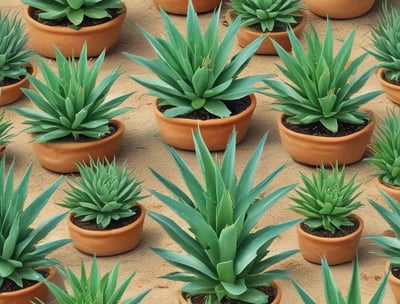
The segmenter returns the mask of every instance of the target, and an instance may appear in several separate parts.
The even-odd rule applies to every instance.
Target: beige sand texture
[[[151,173],[149,167],[153,168],[181,187],[182,183],[160,136],[151,109],[152,97],[146,95],[146,90],[131,80],[128,75],[149,75],[148,71],[127,59],[121,52],[125,51],[148,57],[153,56],[153,52],[139,32],[131,23],[135,22],[154,34],[164,34],[161,16],[151,0],[125,0],[128,12],[121,37],[113,52],[107,55],[101,74],[106,75],[115,65],[120,65],[125,72],[111,90],[111,95],[115,95],[135,91],[134,95],[128,99],[125,105],[135,107],[133,111],[119,117],[126,125],[122,148],[118,156],[118,163],[125,161],[144,182],[145,188],[165,191]],[[138,271],[123,298],[132,296],[148,288],[152,289],[142,304],[170,304],[177,303],[177,292],[182,283],[168,281],[158,277],[176,269],[154,254],[148,247],[160,247],[170,249],[178,249],[178,247],[151,218],[147,217],[141,242],[135,250],[115,257],[97,258],[103,272],[110,270],[118,260],[122,261],[120,276],[121,280],[134,271]],[[276,125],[277,113],[271,110],[272,99],[258,94],[258,103],[250,129],[246,138],[237,148],[237,169],[240,173],[245,162],[265,132],[269,132],[269,136],[257,175],[257,181],[284,163],[288,167],[275,179],[267,192],[287,184],[300,182],[299,171],[310,174],[316,169],[293,162],[281,145]],[[8,162],[14,157],[16,165],[16,177],[18,182],[29,164],[33,161],[33,172],[31,177],[28,203],[60,176],[42,168],[35,159],[30,144],[30,137],[21,131],[26,127],[21,123],[24,119],[7,108],[6,117],[14,122],[14,130],[20,133],[7,148]],[[360,199],[366,205],[356,212],[365,219],[364,235],[381,233],[388,227],[367,202],[368,198],[383,203],[383,199],[376,186],[373,177],[374,169],[364,161],[347,167],[349,175],[358,172],[357,181],[362,183],[363,192]],[[353,56],[361,54],[370,44],[370,29],[375,26],[381,1],[378,1],[368,14],[354,20],[333,20],[332,24],[338,43],[345,38],[353,27],[358,27]],[[290,268],[294,270],[291,277],[299,282],[320,304],[325,302],[323,292],[320,266],[307,263],[299,253],[278,265],[282,269]],[[383,276],[385,260],[368,253],[374,247],[365,240],[361,240],[359,251],[359,257],[363,303],[367,303]],[[81,260],[88,266],[91,262],[91,256],[80,253],[70,244],[51,255],[58,259],[66,266],[78,271]],[[290,199],[286,196],[264,216],[258,227],[299,217],[289,209]],[[280,59],[275,56],[255,56],[243,74],[279,73],[275,65]],[[295,229],[293,228],[281,235],[271,246],[272,254],[283,250],[297,248]],[[55,204],[62,201],[67,185],[64,181],[40,216],[39,220],[66,211]],[[351,273],[351,263],[331,268],[341,290],[346,294]],[[365,106],[381,117],[388,108],[397,107],[382,95]],[[300,303],[300,299],[290,282],[282,280],[283,292],[282,303]],[[149,197],[142,202],[148,209],[176,217],[154,197]],[[0,0],[0,9],[5,11],[10,10],[22,13],[23,6],[20,1],[12,1]],[[313,24],[322,35],[327,21],[308,12],[309,21],[305,31]],[[62,222],[47,238],[56,239],[68,237],[66,223]],[[194,153],[179,151],[181,155],[193,169],[199,175]],[[363,91],[381,89],[376,76],[373,74]],[[183,30],[185,26],[185,16],[172,16],[175,23]],[[19,107],[33,105],[24,97],[10,106]],[[368,57],[362,65],[363,70],[376,63],[374,58]],[[388,287],[384,303],[395,303]],[[211,14],[204,14],[200,17],[202,24],[206,25]],[[220,28],[221,33],[227,30],[221,19]],[[400,7],[399,1],[389,0],[390,4]],[[47,303],[52,304],[56,302],[51,296]],[[224,2],[223,11],[227,10],[228,4]],[[66,175],[64,180],[70,180],[73,176]],[[239,46],[235,46],[235,51],[240,50]],[[55,61],[48,60],[53,66]],[[59,275],[56,280],[61,283]],[[216,158],[221,154],[215,153]]]

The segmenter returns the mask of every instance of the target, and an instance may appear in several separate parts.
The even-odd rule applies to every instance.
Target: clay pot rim
[[[218,124],[230,124],[235,121],[239,120],[244,117],[248,115],[249,112],[254,112],[256,105],[256,97],[254,93],[248,95],[250,98],[250,105],[243,111],[237,114],[228,117],[222,118],[217,118],[205,120],[192,119],[173,117],[168,117],[164,115],[158,108],[158,104],[159,98],[155,99],[152,104],[153,108],[153,112],[155,113],[156,117],[163,121],[171,122],[172,121],[179,124],[189,126],[198,125],[202,127],[211,126],[218,122]]]
[[[327,243],[335,243],[339,240],[344,240],[355,237],[354,236],[362,233],[364,228],[364,221],[361,216],[352,213],[348,216],[357,219],[359,222],[359,226],[357,230],[350,234],[340,237],[331,238],[327,237],[321,237],[310,234],[304,231],[301,227],[302,221],[296,224],[296,229],[303,234],[306,238],[311,239],[319,240],[323,239]]]
[[[350,141],[357,137],[361,133],[363,133],[370,129],[373,129],[376,123],[376,117],[373,111],[367,110],[363,110],[370,116],[370,120],[366,126],[360,130],[351,134],[335,137],[322,136],[299,133],[289,129],[282,123],[283,119],[288,116],[281,112],[278,117],[278,123],[286,133],[290,134],[290,136],[295,138],[302,139],[311,137],[314,138],[318,138],[318,141],[325,143],[333,143],[345,141]]]
[[[103,31],[105,27],[106,28],[111,27],[120,22],[120,18],[125,18],[127,11],[126,4],[122,3],[123,5],[121,9],[122,10],[121,14],[110,20],[101,24],[85,27],[80,28],[79,30],[73,29],[67,26],[51,26],[43,24],[39,22],[32,18],[29,12],[32,6],[25,5],[23,12],[26,21],[42,31],[54,33],[58,33],[62,32],[65,34],[73,34],[78,32],[84,35],[88,33],[99,32]]]
[[[376,179],[377,183],[384,186],[385,187],[396,190],[397,189],[399,189],[400,191],[400,186],[396,186],[385,182],[382,180],[382,176],[377,176]]]
[[[70,229],[86,237],[90,237],[94,238],[103,235],[104,233],[111,234],[119,234],[132,229],[134,227],[140,225],[140,223],[144,220],[146,213],[146,209],[144,205],[138,202],[137,201],[136,206],[140,207],[141,211],[141,212],[140,216],[136,220],[129,224],[125,226],[113,229],[103,230],[92,230],[84,229],[80,227],[75,225],[71,220],[75,213],[71,212],[69,214],[67,218],[67,223]]]
[[[5,89],[11,90],[21,86],[25,83],[29,81],[27,76],[25,75],[22,79],[15,83],[0,87],[4,90]],[[35,64],[33,62],[29,62],[27,65],[27,68],[31,68],[32,72],[31,73],[27,72],[32,76],[35,76],[37,72],[37,68]]]
[[[386,70],[386,69],[382,68],[378,68],[377,73],[378,79],[384,86],[389,87],[393,89],[398,90],[400,89],[400,85],[396,85],[390,82],[385,79],[384,74]]]

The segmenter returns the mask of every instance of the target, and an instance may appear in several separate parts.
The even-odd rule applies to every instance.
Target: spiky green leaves
[[[321,41],[315,27],[308,33],[304,33],[305,45],[296,37],[292,29],[287,30],[292,47],[292,54],[283,49],[279,44],[272,41],[284,66],[278,65],[279,69],[289,81],[284,81],[272,78],[265,80],[265,84],[270,87],[271,91],[265,90],[265,94],[277,100],[274,104],[274,109],[284,113],[288,116],[288,122],[295,124],[306,125],[314,123],[319,123],[332,133],[337,133],[339,122],[354,124],[361,124],[370,119],[367,113],[359,111],[360,107],[382,93],[381,90],[354,95],[362,89],[375,67],[371,67],[359,75],[355,75],[357,71],[367,54],[363,54],[352,60],[350,57],[355,35],[355,29],[349,34],[334,56],[333,30],[328,19],[323,41]]]
[[[232,9],[241,19],[241,26],[247,26],[260,25],[263,32],[284,31],[291,25],[298,23],[298,18],[302,16],[298,11],[302,2],[298,0],[232,0],[231,3]]]
[[[305,217],[304,223],[313,229],[322,229],[327,230],[333,233],[337,230],[345,226],[351,226],[355,224],[347,218],[353,211],[362,206],[361,202],[356,201],[361,192],[356,192],[362,184],[355,184],[356,173],[347,181],[345,177],[345,166],[340,170],[338,164],[332,166],[331,174],[323,165],[317,169],[316,173],[312,173],[312,177],[308,178],[305,174],[301,173],[301,178],[304,185],[296,190],[297,197],[290,198],[297,204],[291,206],[291,209],[301,214]]]
[[[63,203],[58,204],[61,206],[70,209],[71,212],[75,213],[75,217],[82,217],[82,221],[90,221],[95,220],[101,229],[106,229],[112,220],[117,220],[131,216],[135,214],[132,209],[140,199],[145,198],[141,195],[142,187],[142,182],[138,181],[131,171],[127,169],[125,163],[122,167],[117,167],[115,159],[111,162],[105,160],[105,163],[99,160],[95,162],[91,159],[89,165],[82,163],[78,163],[77,165],[81,178],[74,179],[74,183],[69,183],[70,189],[65,191],[67,195]]]
[[[35,134],[35,141],[42,142],[52,141],[70,136],[77,140],[81,137],[100,138],[110,133],[109,120],[130,110],[130,107],[118,108],[131,94],[130,93],[115,97],[105,102],[106,97],[112,86],[122,73],[115,67],[100,83],[96,83],[100,69],[104,60],[105,52],[104,50],[90,67],[87,57],[87,48],[85,43],[80,54],[79,60],[72,58],[68,60],[55,48],[58,73],[42,58],[38,58],[39,67],[43,75],[44,81],[38,79],[28,75],[31,85],[35,90],[23,89],[24,93],[38,109],[24,107],[12,108],[15,112],[27,118],[23,123],[30,126],[26,132]]]
[[[13,125],[11,121],[5,121],[5,111],[1,111],[0,114],[0,145],[4,145],[10,142],[10,140],[16,135],[11,133],[11,129],[13,128]]]
[[[108,11],[110,9],[121,9],[123,5],[120,0],[22,0],[23,3],[30,6],[43,11],[39,14],[40,18],[51,20],[57,20],[67,18],[71,24],[78,28],[83,21],[85,17],[96,19],[111,18],[112,17]]]
[[[264,79],[266,75],[255,75],[238,78],[240,73],[246,66],[264,38],[261,37],[230,58],[240,24],[240,19],[235,20],[228,28],[224,36],[219,41],[219,19],[221,11],[221,6],[211,18],[206,30],[202,33],[200,24],[193,6],[189,1],[186,28],[186,39],[179,31],[167,13],[160,9],[161,15],[163,19],[168,40],[162,37],[154,37],[143,28],[139,27],[140,30],[155,51],[157,58],[153,59],[147,59],[133,54],[125,53],[127,57],[153,72],[159,79],[144,77],[130,77],[135,81],[147,88],[150,95],[158,97],[160,101],[159,105],[168,107],[164,114],[169,117],[183,116],[191,113],[201,108],[218,117],[228,117],[231,113],[225,103],[234,101],[255,92],[259,92],[263,89],[254,87],[256,83]]]
[[[258,184],[253,185],[267,136],[263,137],[245,166],[241,176],[237,178],[235,170],[235,154],[236,132],[230,137],[221,162],[215,160],[207,148],[199,131],[194,134],[195,149],[203,180],[198,179],[177,152],[172,148],[168,148],[190,194],[188,195],[174,183],[153,170],[152,171],[161,183],[171,192],[171,197],[153,189],[152,194],[159,199],[179,217],[189,225],[189,229],[184,229],[173,219],[154,212],[149,212],[150,216],[159,223],[172,239],[181,247],[185,254],[158,248],[152,249],[167,261],[182,270],[163,276],[168,279],[185,282],[181,290],[192,295],[199,294],[209,294],[207,303],[218,304],[224,298],[233,299],[247,303],[267,303],[267,297],[256,288],[269,285],[271,280],[284,277],[290,272],[286,270],[270,270],[270,267],[294,254],[297,250],[284,251],[269,257],[271,243],[279,234],[293,226],[298,220],[274,224],[255,230],[257,224],[271,206],[292,189],[294,185],[285,186],[267,193],[266,188],[273,179],[284,167],[279,168],[264,178]]]

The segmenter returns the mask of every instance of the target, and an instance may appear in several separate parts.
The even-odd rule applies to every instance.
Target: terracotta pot
[[[282,288],[280,284],[279,284],[275,281],[270,281],[271,285],[275,288],[276,292],[276,294],[275,299],[270,303],[273,304],[278,304],[281,302],[282,294]],[[179,304],[188,304],[189,302],[184,296],[182,291],[180,291],[179,290],[178,295]]]
[[[71,220],[74,214],[72,213],[67,217],[67,221],[70,238],[73,240],[74,247],[83,252],[91,255],[96,254],[96,256],[111,256],[127,252],[135,248],[139,243],[141,238],[146,211],[145,207],[139,203],[137,203],[141,210],[139,218],[130,224],[120,228],[108,230],[103,230],[99,231],[83,229],[75,225]]]
[[[368,125],[362,129],[352,134],[339,137],[332,137],[316,136],[298,133],[288,129],[284,125],[282,120],[286,117],[282,112],[278,118],[278,127],[281,140],[284,147],[293,160],[307,165],[318,166],[322,163],[326,166],[329,166],[337,161],[339,165],[356,163],[361,160],[366,150],[374,129],[376,122],[375,115],[370,111],[365,111],[370,115],[371,119]]]
[[[288,35],[286,31],[282,32],[270,32],[264,33],[255,31],[248,27],[240,27],[237,35],[237,39],[238,43],[241,47],[245,47],[255,40],[260,36],[266,34],[266,36],[259,48],[257,49],[256,54],[271,55],[276,55],[277,53],[275,48],[272,43],[271,39],[277,42],[287,51],[291,51],[291,46]],[[302,11],[300,11],[302,18],[299,24],[296,25],[292,28],[296,36],[300,36],[306,24],[307,20],[307,15]],[[226,14],[226,19],[228,23],[230,23],[235,14],[232,10],[228,10]]]
[[[357,17],[361,16],[365,14],[371,9],[375,2],[375,0],[356,0],[349,2],[349,0],[305,0],[305,4],[308,9],[313,13],[319,16],[324,18],[328,17],[332,19],[348,19]]]
[[[17,82],[13,84],[1,87],[0,90],[0,106],[9,104],[17,100],[21,97],[23,93],[20,88],[28,88],[30,84],[28,79],[29,78],[25,77],[24,78]],[[35,65],[34,65],[30,63],[28,65],[28,71],[31,70],[30,74],[34,76],[35,75],[37,70]]]
[[[351,234],[343,237],[332,238],[315,236],[305,232],[301,227],[301,223],[297,223],[296,228],[299,248],[305,260],[317,264],[321,264],[321,259],[324,255],[329,265],[334,265],[341,264],[352,261],[356,254],[359,242],[363,231],[364,225],[362,218],[354,214],[350,217],[356,218],[360,224],[357,230]]]
[[[166,143],[176,148],[187,150],[194,151],[194,145],[192,135],[192,131],[196,131],[199,126],[203,138],[207,146],[210,151],[217,151],[224,150],[230,135],[232,134],[232,130],[235,128],[237,132],[237,138],[236,143],[240,143],[244,138],[250,125],[252,116],[256,106],[256,98],[254,94],[249,95],[251,102],[250,106],[241,113],[225,118],[221,118],[205,120],[199,120],[180,118],[172,118],[166,117],[158,108],[156,99],[153,103],[153,110],[159,129],[161,136]]]
[[[390,273],[388,278],[388,282],[390,287],[392,291],[392,293],[395,299],[397,304],[400,304],[400,279],[394,276],[391,270],[391,266],[390,261],[387,261],[386,266],[386,271],[389,271]]]
[[[399,202],[400,202],[400,187],[398,187],[384,183],[380,178],[376,178],[375,180],[379,188],[388,194],[394,199]]]
[[[116,132],[108,136],[101,139],[83,142],[69,142],[65,141],[43,142],[32,142],[32,149],[39,163],[48,170],[60,173],[64,173],[79,172],[75,162],[84,162],[89,165],[90,156],[94,160],[100,159],[112,161],[113,159],[120,149],[122,138],[125,128],[124,124],[120,121],[116,120],[110,120],[110,124],[116,127]]]
[[[52,58],[55,58],[54,45],[58,48],[65,57],[79,56],[83,45],[86,40],[87,46],[87,53],[88,57],[96,57],[106,48],[109,53],[116,43],[120,34],[126,14],[126,7],[124,6],[122,14],[111,20],[105,23],[93,26],[83,27],[79,30],[75,30],[65,26],[51,26],[45,25],[33,19],[30,14],[32,8],[26,5],[23,11],[29,38],[28,42],[33,50],[41,55]]]
[[[48,295],[48,288],[43,282],[39,282],[35,284],[26,288],[11,292],[6,292],[0,293],[0,304],[13,304],[11,303],[20,304],[28,304],[39,299],[45,303]],[[49,281],[54,282],[56,271],[55,267],[51,266],[49,269],[49,275],[45,278]]]
[[[396,85],[387,81],[384,77],[384,72],[386,71],[382,68],[379,68],[377,72],[377,77],[381,85],[383,90],[388,98],[393,102],[397,104],[400,104],[400,85]]]
[[[162,8],[164,10],[169,13],[181,15],[186,15],[188,7],[188,0],[154,0],[155,5]],[[220,4],[221,0],[192,0],[194,8],[197,13],[202,13],[209,12],[215,9]]]

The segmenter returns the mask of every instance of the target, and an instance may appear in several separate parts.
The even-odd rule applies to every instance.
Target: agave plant
[[[0,173],[1,177],[0,190],[2,194],[0,200],[0,266],[0,287],[7,280],[11,281],[23,288],[23,279],[36,281],[40,281],[41,275],[38,271],[38,268],[59,264],[57,260],[47,258],[48,255],[71,241],[67,239],[63,239],[44,242],[45,238],[67,214],[57,215],[46,219],[37,224],[35,228],[31,225],[37,220],[39,214],[43,209],[54,192],[62,181],[62,177],[58,179],[30,203],[26,202],[28,194],[28,188],[29,180],[32,169],[32,164],[27,168],[18,186],[14,190],[14,161],[12,161],[7,171],[7,166],[6,158],[4,155],[0,161]]]
[[[295,220],[269,225],[254,231],[258,222],[270,207],[280,198],[294,188],[294,185],[284,186],[261,197],[268,185],[284,166],[277,169],[253,187],[253,183],[267,135],[263,137],[244,168],[241,177],[237,178],[235,172],[235,150],[236,132],[232,134],[225,150],[221,164],[212,157],[205,144],[199,130],[193,135],[197,158],[204,180],[204,186],[173,148],[168,148],[191,195],[188,195],[174,183],[153,170],[152,171],[161,183],[171,192],[172,197],[154,190],[150,192],[161,201],[178,216],[189,225],[189,229],[184,229],[173,219],[161,214],[150,212],[150,216],[159,223],[172,239],[181,247],[185,254],[159,248],[151,248],[159,255],[173,265],[179,267],[181,271],[168,274],[163,278],[185,282],[181,291],[190,295],[207,294],[206,304],[221,303],[223,298],[248,303],[267,303],[268,296],[256,288],[262,286],[269,286],[272,280],[286,277],[291,270],[268,269],[273,265],[293,255],[299,250],[288,250],[268,257],[271,243],[282,232],[293,226],[299,220]]]
[[[378,16],[377,23],[378,27],[371,29],[371,34],[372,48],[367,49],[368,53],[375,57],[378,61],[378,66],[379,66],[385,69],[385,78],[390,81],[397,83],[400,83],[400,50],[398,47],[400,40],[400,14],[397,8],[392,7],[389,9],[387,5],[387,1],[384,1],[382,5],[382,12]]]
[[[352,226],[355,224],[347,218],[355,210],[362,206],[362,202],[356,201],[361,192],[357,192],[362,183],[355,184],[355,179],[357,175],[355,174],[348,180],[346,180],[346,174],[344,165],[340,171],[338,164],[332,166],[332,171],[330,175],[328,171],[323,165],[316,169],[316,173],[313,173],[311,179],[301,172],[301,178],[304,185],[295,191],[298,196],[290,198],[297,204],[291,206],[291,209],[305,216],[304,223],[312,229],[323,229],[335,233],[336,230],[346,226]]]
[[[357,70],[365,59],[367,52],[352,60],[350,57],[356,31],[352,30],[334,56],[333,33],[330,20],[327,21],[324,39],[320,41],[319,35],[313,26],[310,33],[304,33],[305,43],[304,47],[291,28],[287,29],[293,50],[291,55],[273,40],[273,43],[284,66],[278,65],[279,69],[289,81],[284,81],[270,77],[263,82],[273,91],[266,90],[265,94],[278,100],[274,104],[274,108],[288,116],[287,121],[292,124],[307,125],[314,123],[319,123],[326,129],[333,133],[337,133],[339,123],[362,124],[370,120],[369,114],[359,111],[360,107],[382,93],[381,91],[375,91],[355,95],[365,84],[375,67],[371,67],[359,75],[355,75]]]
[[[11,15],[10,12],[0,12],[0,87],[4,85],[4,79],[12,79],[17,80],[21,77],[27,75],[27,64],[31,61],[33,53],[32,51],[24,49],[27,42],[28,38],[24,31],[25,26],[21,22],[21,18],[16,15]]]
[[[87,57],[87,48],[85,43],[80,54],[79,60],[65,58],[57,48],[55,47],[58,75],[44,59],[38,57],[39,67],[44,77],[43,81],[28,75],[30,81],[35,90],[23,89],[24,94],[40,109],[24,107],[12,108],[15,112],[27,118],[23,123],[31,126],[25,132],[36,134],[34,140],[38,142],[47,142],[71,136],[76,140],[82,138],[101,138],[110,133],[109,119],[129,111],[130,107],[116,108],[132,94],[130,93],[105,101],[106,96],[114,83],[122,73],[116,67],[96,86],[97,78],[105,56],[104,50],[90,68]]]
[[[398,122],[400,121],[400,112],[393,110],[388,110],[386,114],[379,123],[377,130],[374,134],[375,139],[373,144],[371,144],[371,150],[374,154],[370,157],[365,159],[366,162],[371,164],[377,168],[378,170],[375,175],[379,177],[384,183],[394,186],[400,186],[400,127]]]
[[[65,18],[73,25],[78,28],[86,17],[94,19],[112,18],[109,9],[121,9],[123,5],[120,0],[22,0],[23,3],[42,11],[39,15],[40,18],[50,20],[59,20]]]
[[[322,268],[322,275],[325,299],[325,304],[361,304],[362,297],[360,285],[360,279],[358,259],[357,255],[355,260],[352,264],[352,276],[351,276],[349,289],[346,298],[344,298],[337,285],[327,262],[325,258],[322,258],[321,262]],[[379,285],[374,294],[369,302],[371,304],[379,304],[383,302],[388,276],[387,272]],[[296,281],[292,281],[304,304],[317,304],[318,302],[313,299]]]
[[[125,163],[121,167],[117,167],[115,158],[110,163],[106,158],[104,162],[98,159],[96,162],[90,159],[89,165],[82,163],[76,163],[81,177],[74,179],[74,183],[69,183],[70,189],[64,192],[68,195],[60,206],[67,208],[83,221],[91,221],[95,220],[101,229],[106,229],[109,225],[111,221],[133,216],[135,212],[133,209],[137,202],[145,197],[140,195],[142,190],[142,182],[136,178],[131,170],[127,169]]]
[[[127,57],[153,72],[160,79],[154,79],[146,77],[130,77],[135,81],[149,89],[149,94],[159,98],[159,106],[167,106],[167,110],[162,113],[168,117],[185,116],[201,108],[218,117],[228,117],[231,113],[227,106],[228,102],[233,102],[252,93],[263,91],[253,86],[258,82],[265,79],[266,75],[252,75],[239,78],[239,74],[246,66],[264,38],[262,36],[229,60],[240,24],[240,17],[228,27],[224,36],[219,40],[219,22],[221,5],[211,18],[204,34],[202,34],[200,24],[191,1],[189,1],[186,28],[186,40],[166,12],[160,9],[161,15],[165,24],[168,38],[154,37],[143,28],[139,27],[141,32],[155,51],[157,58],[153,59],[147,59],[133,54],[125,53]]]
[[[119,277],[118,273],[120,265],[120,261],[115,264],[112,270],[101,276],[96,257],[94,255],[90,272],[88,274],[82,261],[81,262],[80,278],[69,268],[64,269],[60,267],[59,271],[64,278],[69,284],[71,291],[65,290],[53,283],[45,280],[44,282],[48,287],[50,291],[58,302],[64,304],[91,304],[95,303],[112,304],[120,303],[123,304],[139,304],[144,297],[151,291],[147,290],[134,297],[124,300],[121,303],[120,301],[129,284],[136,273],[131,274],[118,285],[117,286]],[[44,304],[44,302],[40,301],[36,303]]]
[[[258,25],[260,26],[263,32],[286,31],[287,27],[298,23],[298,18],[302,16],[298,11],[301,4],[301,0],[231,0],[231,5],[232,9],[241,19],[241,25],[248,27]]]
[[[0,114],[0,146],[5,145],[10,142],[10,140],[16,135],[10,132],[13,127],[13,125],[11,121],[5,121],[5,111],[1,111]]]

